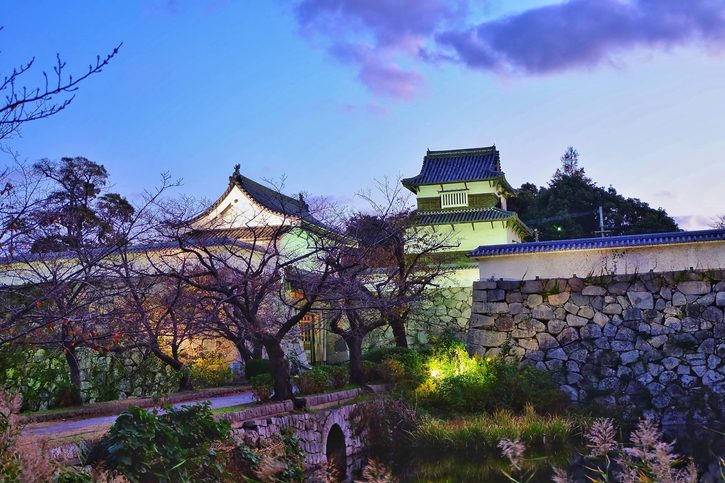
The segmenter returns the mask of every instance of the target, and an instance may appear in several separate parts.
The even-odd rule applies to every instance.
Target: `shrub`
[[[428,363],[430,377],[415,390],[423,405],[436,412],[448,414],[455,413],[490,412],[498,410],[510,410],[518,413],[522,411],[526,405],[530,404],[539,412],[558,412],[567,406],[567,398],[553,382],[549,374],[530,366],[522,365],[514,361],[507,361],[501,358],[483,360],[478,357],[467,357],[455,351],[445,356],[433,357]]]
[[[70,388],[70,380],[66,362],[61,352],[44,349],[33,350],[7,344],[0,348],[0,386],[10,391],[22,394],[23,410],[36,411],[42,409],[62,406],[66,401],[65,396]]]
[[[165,407],[166,414],[156,414],[130,405],[127,411],[119,416],[109,431],[91,451],[87,464],[101,464],[112,473],[122,475],[134,482],[161,481],[165,482],[220,481],[224,475],[223,467],[217,452],[212,448],[212,444],[228,438],[230,430],[229,422],[214,420],[208,403],[179,408]]]
[[[351,414],[351,418],[354,423],[352,427],[358,437],[364,438],[370,448],[376,451],[383,449],[402,446],[409,441],[418,424],[418,418],[414,409],[406,402],[400,399],[384,396],[377,396],[370,399],[363,401],[356,405]]]
[[[350,376],[348,368],[344,366],[322,366],[327,373],[328,374],[330,386],[333,388],[340,388],[346,386],[350,380]]]
[[[403,363],[394,359],[386,359],[379,364],[378,369],[382,378],[385,382],[392,383],[400,382],[405,379],[405,367]]]
[[[367,352],[363,357],[364,360],[375,363],[379,363],[379,376],[389,382],[409,382],[414,386],[420,384],[425,379],[425,358],[422,352],[412,349],[397,347],[381,347]],[[396,372],[401,365],[402,367],[402,373],[398,375],[390,372],[391,371]],[[387,363],[384,361],[395,361],[400,364],[392,363]]]
[[[411,351],[411,349],[394,346],[389,347],[380,347],[369,350],[363,354],[363,360],[379,363],[386,359],[397,359]]]
[[[245,363],[245,375],[247,379],[251,381],[252,378],[258,375],[263,374],[272,374],[272,365],[270,359],[253,359]]]
[[[299,389],[302,394],[313,394],[322,392],[330,386],[330,377],[327,371],[321,367],[315,367],[299,375],[298,384]]]
[[[363,367],[363,371],[366,381],[370,382],[380,380],[381,376],[379,370],[379,364],[371,361],[363,361],[362,365]]]
[[[252,392],[256,400],[261,402],[266,401],[271,397],[274,385],[272,375],[265,373],[251,377]]]
[[[192,382],[195,386],[206,387],[217,387],[229,383],[233,378],[232,370],[229,364],[221,354],[207,352],[203,352],[189,362],[189,374]]]

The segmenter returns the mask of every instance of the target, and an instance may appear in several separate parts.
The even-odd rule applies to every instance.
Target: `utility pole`
[[[605,237],[607,233],[608,233],[612,230],[605,230],[604,223],[603,213],[603,209],[601,205],[600,205],[598,209],[599,225],[600,229],[594,232],[600,234],[601,237]]]

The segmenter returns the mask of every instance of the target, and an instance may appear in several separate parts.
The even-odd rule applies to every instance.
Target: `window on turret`
[[[453,191],[441,193],[441,208],[468,207],[468,192],[464,190],[459,191]]]

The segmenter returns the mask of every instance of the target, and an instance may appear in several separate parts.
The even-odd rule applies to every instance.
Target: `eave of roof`
[[[402,184],[411,191],[415,192],[415,187],[423,185],[431,185],[444,183],[480,181],[504,177],[500,167],[500,155],[495,146],[479,148],[438,151],[427,151],[420,173],[413,177],[401,180]]]
[[[594,250],[612,248],[640,247],[675,244],[710,242],[719,241],[725,241],[725,229],[690,231],[603,237],[535,242],[482,246],[470,252],[468,256],[472,258],[478,258],[549,252],[586,250]]]
[[[515,212],[507,211],[494,207],[489,208],[450,210],[418,212],[415,219],[415,225],[438,225],[464,223],[503,221],[509,220],[518,222],[525,227]]]
[[[202,212],[192,218],[189,222],[195,222],[210,214],[225,200],[235,186],[248,196],[253,203],[276,214],[282,218],[299,220],[305,226],[315,226],[330,233],[335,231],[314,217],[309,211],[309,207],[303,199],[296,199],[274,190],[240,174],[238,164],[229,179],[229,183],[227,189],[218,199]]]

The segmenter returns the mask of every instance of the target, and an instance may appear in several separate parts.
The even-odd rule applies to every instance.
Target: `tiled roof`
[[[702,242],[717,241],[725,241],[725,229],[717,229],[715,230],[689,231],[662,233],[576,239],[496,245],[481,246],[469,253],[469,257],[482,257],[560,251],[580,250],[661,245]]]
[[[288,227],[268,226],[262,226],[258,227],[220,229],[213,229],[201,230],[194,232],[191,236],[200,240],[217,239],[229,239],[253,241],[258,240],[269,240],[279,236],[284,232],[288,231]]]
[[[419,225],[431,225],[488,221],[499,221],[517,218],[517,215],[513,212],[505,211],[498,208],[483,208],[479,209],[468,209],[454,210],[434,211],[418,212],[416,216],[415,223]]]
[[[229,178],[229,184],[227,189],[212,205],[189,221],[195,221],[201,219],[215,209],[223,202],[234,187],[236,186],[247,194],[258,204],[287,218],[296,218],[313,225],[329,230],[323,223],[318,220],[309,212],[309,208],[306,202],[300,197],[299,199],[291,197],[267,187],[240,174],[240,165],[235,165],[234,173]]]
[[[290,197],[254,181],[240,174],[237,166],[234,173],[230,178],[230,183],[236,184],[237,186],[248,194],[258,203],[268,209],[286,216],[298,217],[304,220],[315,224],[320,223],[310,214],[308,205],[303,200]]]
[[[495,146],[479,148],[439,151],[427,151],[420,174],[414,177],[401,180],[403,185],[409,188],[420,185],[492,179],[502,176],[499,153]]]

